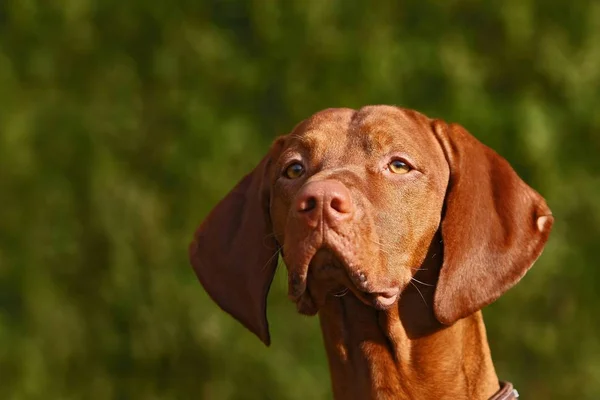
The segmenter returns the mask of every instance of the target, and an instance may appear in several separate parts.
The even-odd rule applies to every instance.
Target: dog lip
[[[390,289],[380,292],[372,293],[373,299],[373,303],[375,307],[380,309],[384,309],[388,308],[394,304],[399,297],[400,291],[397,287],[392,289]]]
[[[394,288],[390,289],[379,292],[373,293],[377,296],[379,296],[385,298],[393,298],[397,296],[399,294],[400,290],[399,288]]]

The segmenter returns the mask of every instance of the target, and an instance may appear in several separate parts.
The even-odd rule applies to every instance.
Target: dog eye
[[[303,165],[297,162],[294,162],[287,167],[284,172],[284,176],[288,178],[289,179],[295,179],[303,175],[304,171],[304,169]]]
[[[406,163],[400,160],[394,160],[389,163],[388,167],[391,172],[395,174],[404,174],[408,173],[411,169],[411,167]]]

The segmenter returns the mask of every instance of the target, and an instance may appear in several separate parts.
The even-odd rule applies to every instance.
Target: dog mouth
[[[292,301],[296,303],[298,311],[303,314],[314,315],[325,303],[329,297],[343,297],[351,292],[364,303],[378,310],[385,310],[391,308],[398,300],[401,292],[399,287],[386,287],[382,289],[380,285],[375,284],[377,277],[334,249],[327,247],[317,249],[309,260],[304,280],[289,270],[290,279],[289,296]]]
[[[400,293],[400,288],[392,288],[381,292],[371,293],[372,298],[373,306],[378,309],[384,310],[390,307],[395,304],[399,297]]]

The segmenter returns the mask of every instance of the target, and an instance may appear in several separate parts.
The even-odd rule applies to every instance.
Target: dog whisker
[[[369,238],[370,241],[378,246],[380,251],[389,256],[391,256],[391,255],[390,251],[394,250],[390,247],[387,247],[382,243],[373,239]]]
[[[415,288],[418,292],[423,301],[426,306],[427,308],[428,306],[428,305],[422,293],[418,287],[411,281],[410,282]]]
[[[281,247],[278,247],[274,254],[270,257],[263,267],[262,266],[261,272],[264,272],[265,270],[273,260],[274,258],[279,256],[279,253],[281,249]],[[279,259],[278,261],[277,268],[279,265]]]
[[[335,293],[332,295],[338,297],[342,297],[344,296],[349,292],[349,288],[346,288],[341,291],[337,293]]]
[[[426,286],[432,287],[435,285],[427,283],[426,283],[419,280],[413,277],[412,276],[411,281],[416,281],[416,282]]]
[[[386,248],[386,246],[380,242],[373,239],[369,238],[370,241],[375,244],[379,246],[379,250],[385,254],[391,257],[391,252],[390,254],[391,249],[390,248]],[[417,271],[421,270],[422,271],[427,271],[427,268],[415,267],[410,267],[411,270]]]

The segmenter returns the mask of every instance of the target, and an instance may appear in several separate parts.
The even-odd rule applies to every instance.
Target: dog
[[[264,158],[208,215],[196,232],[188,251],[196,276],[213,300],[269,346],[270,340],[266,311],[266,298],[281,254],[288,272],[289,296],[301,314],[318,315],[326,348],[335,399],[514,399],[518,395],[510,383],[498,381],[489,349],[481,310],[517,283],[540,256],[555,221],[544,199],[518,176],[506,160],[474,138],[465,128],[405,108],[377,105],[356,110],[344,108],[322,110],[297,125],[290,134],[277,138]]]

